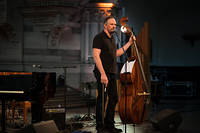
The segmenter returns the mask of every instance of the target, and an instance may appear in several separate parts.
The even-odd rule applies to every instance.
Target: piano
[[[1,121],[2,133],[6,132],[5,131],[5,101],[7,100],[11,100],[15,99],[17,101],[24,101],[37,102],[41,104],[42,104],[49,99],[48,98],[54,97],[54,96],[56,89],[56,73],[54,72],[0,72],[0,99],[2,102],[2,119]]]

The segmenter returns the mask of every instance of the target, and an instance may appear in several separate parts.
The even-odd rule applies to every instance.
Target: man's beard
[[[112,34],[116,32],[115,30],[110,30],[109,33]]]

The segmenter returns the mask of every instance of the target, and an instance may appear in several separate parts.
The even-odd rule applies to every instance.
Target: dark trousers
[[[117,87],[116,84],[116,75],[114,74],[108,73],[107,76],[109,81],[107,86],[106,91],[104,95],[104,107],[105,109],[105,104],[107,100],[107,95],[108,97],[108,102],[106,112],[106,116],[105,114],[104,120],[105,126],[110,127],[114,127],[114,124],[115,108],[118,101]],[[104,126],[102,123],[102,89],[101,76],[98,70],[95,71],[94,69],[94,73],[97,80],[97,86],[98,84],[97,90],[98,88],[98,94],[96,104],[96,128],[100,128]]]

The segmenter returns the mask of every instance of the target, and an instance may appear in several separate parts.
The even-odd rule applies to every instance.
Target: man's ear
[[[104,24],[104,30],[106,28],[106,24]]]

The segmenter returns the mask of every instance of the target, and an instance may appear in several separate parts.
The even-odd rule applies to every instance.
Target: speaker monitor
[[[43,121],[36,123],[33,124],[29,126],[24,129],[23,129],[22,133],[59,133],[59,131],[54,121],[52,120],[48,120],[50,121]]]
[[[175,111],[175,110],[170,109],[166,109],[164,110],[163,110],[151,118],[152,125],[155,129],[159,130],[164,133],[172,133],[177,131],[178,127],[181,123],[182,122],[182,118],[180,112]]]

